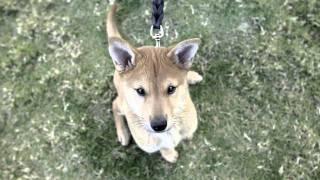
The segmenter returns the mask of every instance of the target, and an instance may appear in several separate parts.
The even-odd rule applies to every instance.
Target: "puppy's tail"
[[[119,32],[115,22],[115,18],[114,17],[117,9],[117,5],[115,4],[113,4],[110,11],[108,13],[106,20],[106,27],[108,38],[115,37],[121,38],[121,36]]]

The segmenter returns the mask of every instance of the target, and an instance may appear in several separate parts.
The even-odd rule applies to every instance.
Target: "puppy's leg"
[[[120,114],[122,113],[121,112],[119,108],[119,100],[117,97],[113,102],[113,112],[115,123],[117,134],[118,140],[121,144],[121,145],[125,146],[129,144],[130,137],[130,133],[128,128],[125,122],[124,116]]]
[[[172,149],[162,148],[164,149],[160,149],[160,152],[163,158],[167,161],[171,163],[175,163],[177,160],[178,156],[178,152],[173,148]]]
[[[189,71],[187,75],[187,78],[188,84],[195,84],[203,80],[203,77],[198,73],[194,71]]]
[[[194,132],[197,130],[198,124],[197,114],[195,108],[194,104],[190,100],[188,104],[187,105],[188,109],[187,112],[188,112],[184,117],[184,123],[181,124],[181,131],[180,131],[183,138],[184,139],[191,140],[193,137]]]
[[[187,127],[183,129],[183,133],[182,135],[184,139],[191,140],[193,137],[195,130],[196,132],[197,126],[197,119],[195,118],[193,119],[189,119],[188,121],[189,127]]]

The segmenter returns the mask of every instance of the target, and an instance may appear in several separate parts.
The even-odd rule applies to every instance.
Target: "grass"
[[[53,0],[1,0],[0,8],[0,179],[320,179],[320,2],[316,0],[303,1],[289,0],[284,1],[250,0],[190,0],[166,1],[164,24],[166,33],[162,43],[167,46],[188,38],[199,37],[203,40],[193,68],[204,75],[204,82],[191,88],[191,93],[197,108],[200,122],[198,130],[192,142],[184,142],[179,145],[180,158],[176,164],[171,165],[162,160],[159,154],[149,155],[143,152],[133,143],[128,147],[121,147],[117,140],[111,110],[111,103],[115,95],[112,79],[114,68],[107,52],[107,44],[104,26],[105,11],[109,6],[109,1]],[[150,1],[123,0],[118,2],[122,8],[118,14],[119,26],[125,37],[137,46],[155,44],[149,36],[150,16]]]

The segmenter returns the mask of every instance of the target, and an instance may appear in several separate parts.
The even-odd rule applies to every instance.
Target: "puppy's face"
[[[118,71],[122,87],[120,92],[125,99],[131,112],[135,116],[133,124],[142,127],[149,131],[158,133],[169,130],[177,124],[180,120],[180,114],[184,111],[186,99],[188,95],[187,72],[192,63],[192,59],[198,48],[199,39],[192,39],[178,44],[175,48],[164,48],[146,47],[134,49],[120,40],[112,40],[109,47],[110,54]]]

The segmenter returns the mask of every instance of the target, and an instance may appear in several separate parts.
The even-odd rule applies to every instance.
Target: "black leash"
[[[164,5],[164,1],[162,0],[152,0],[152,20],[153,28],[156,29],[160,29],[160,25],[161,26],[164,15],[163,10]]]
[[[163,35],[164,34],[162,26],[162,22],[164,15],[163,10],[164,4],[164,0],[152,0],[152,25],[150,30],[150,34],[152,38],[156,40],[156,47],[160,47],[160,39]],[[153,30],[155,29],[159,31],[155,34],[153,34]]]

